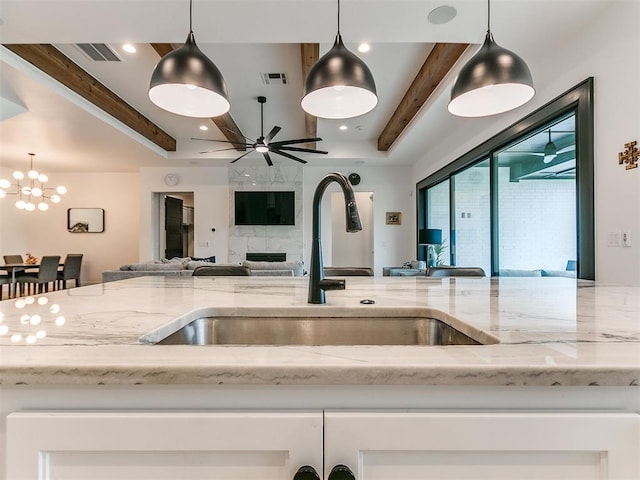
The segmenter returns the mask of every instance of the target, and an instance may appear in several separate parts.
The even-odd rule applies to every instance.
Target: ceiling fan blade
[[[253,152],[254,150],[252,149],[238,157],[230,162],[230,163],[234,163],[236,162],[245,156]]]
[[[212,153],[221,152],[225,151],[236,150],[236,147],[229,147],[231,148],[218,149],[216,150],[202,151],[198,152],[201,154]]]
[[[278,149],[272,149],[271,151],[274,153],[284,156],[298,162],[305,164],[308,162],[292,155],[288,154],[288,153]]]
[[[271,143],[270,142],[281,129],[282,128],[278,126],[274,126],[272,129],[264,139],[264,143],[267,144]]]
[[[313,142],[322,141],[322,138],[305,138],[303,139],[298,139],[290,140],[275,142],[271,143],[272,146],[277,146],[288,145],[298,143],[309,143]]]
[[[321,154],[328,154],[328,152],[326,151],[311,149],[297,147],[285,146],[281,146],[279,147],[273,147],[281,150],[303,152]]]
[[[244,134],[240,133],[240,135],[244,138],[249,142],[250,142],[249,145],[252,145],[254,141],[254,140],[245,136]],[[233,130],[223,126],[221,127],[235,135],[238,133]]]
[[[269,166],[273,166],[273,163],[270,157],[268,152],[263,152],[263,155],[266,161]]]
[[[242,142],[235,142],[226,140],[208,139],[199,138],[191,137],[191,140],[197,140],[215,142],[226,143],[230,143],[236,145],[250,146],[252,143],[250,144]]]

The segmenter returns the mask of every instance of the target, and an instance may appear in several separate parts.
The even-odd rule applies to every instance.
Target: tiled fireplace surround
[[[247,252],[271,252],[286,253],[287,261],[303,260],[302,196],[303,188],[303,174],[301,166],[283,166],[275,165],[271,167],[232,166],[228,169],[229,175],[229,207],[230,230],[228,260],[232,263],[245,261]],[[295,226],[234,226],[234,192],[239,190],[244,191],[295,191]]]

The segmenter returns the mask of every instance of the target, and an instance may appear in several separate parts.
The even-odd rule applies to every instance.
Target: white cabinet
[[[359,480],[416,480],[420,479],[459,480],[534,480],[637,480],[640,476],[640,417],[632,413],[540,413],[397,411],[317,411],[302,412],[22,412],[9,415],[7,423],[7,478],[12,480],[31,479],[123,479],[234,479],[291,480],[299,466],[309,465],[315,468],[326,479],[334,465],[347,465]]]
[[[322,465],[322,412],[311,412],[212,412],[92,412],[82,413],[62,412],[18,413],[9,415],[7,422],[7,480],[33,480],[101,480],[220,479],[231,480],[249,479],[274,480],[291,479],[298,466],[306,464]]]
[[[376,480],[419,480],[427,479],[450,480],[596,480],[632,480],[640,478],[639,456],[640,452],[640,418],[637,414],[589,413],[441,413],[409,411],[405,412],[325,412],[325,470],[336,464],[348,464],[357,479]]]

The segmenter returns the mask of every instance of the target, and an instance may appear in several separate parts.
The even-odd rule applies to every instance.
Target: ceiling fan
[[[265,137],[264,132],[264,128],[263,107],[266,102],[266,97],[258,95],[257,100],[260,105],[261,115],[261,135],[254,141],[245,137],[251,143],[233,142],[233,141],[192,138],[192,140],[201,140],[226,143],[243,146],[251,149],[249,151],[234,159],[229,163],[234,163],[254,151],[261,153],[269,166],[274,166],[269,153],[277,154],[304,164],[308,162],[287,152],[297,152],[323,154],[327,154],[327,151],[290,146],[296,144],[322,141],[322,138],[307,138],[278,141],[274,142],[273,139],[282,128],[275,125]],[[201,153],[208,153],[235,149],[235,147],[230,148],[200,152]]]

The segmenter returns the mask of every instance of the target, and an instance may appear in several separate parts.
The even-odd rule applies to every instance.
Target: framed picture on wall
[[[104,232],[104,209],[100,208],[69,208],[67,211],[67,228],[69,233],[100,233]]]
[[[401,225],[402,213],[400,212],[386,212],[386,224],[391,225]]]

